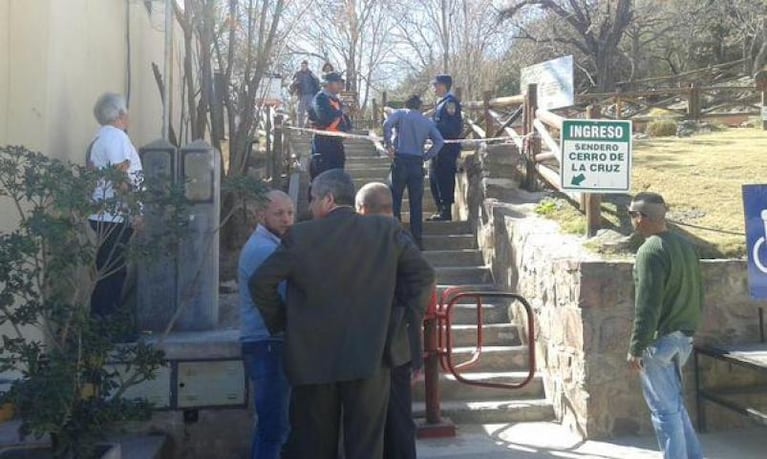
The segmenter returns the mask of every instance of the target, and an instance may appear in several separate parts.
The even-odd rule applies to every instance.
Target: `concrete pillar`
[[[199,140],[181,148],[179,155],[179,180],[183,180],[186,199],[190,202],[189,217],[189,236],[180,243],[177,257],[178,263],[177,306],[180,310],[174,329],[182,331],[214,330],[218,322],[219,247],[221,158],[219,153],[206,142]]]

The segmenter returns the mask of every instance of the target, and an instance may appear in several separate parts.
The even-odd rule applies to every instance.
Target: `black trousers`
[[[391,369],[391,389],[385,430],[384,459],[416,459],[416,428],[412,412],[412,392],[411,379],[412,371],[411,362]]]
[[[108,317],[117,312],[120,305],[122,292],[127,275],[125,252],[133,231],[127,223],[115,223],[95,221],[91,220],[90,224],[92,229],[98,234],[99,239],[103,241],[97,252],[96,266],[100,274],[106,274],[97,282],[91,297],[91,316]]]
[[[423,220],[422,216],[424,185],[424,179],[423,162],[422,157],[411,155],[396,156],[391,168],[389,181],[393,199],[393,208],[394,216],[401,221],[401,210],[404,191],[407,187],[410,205],[410,226],[411,232],[419,247],[422,247],[422,230]]]
[[[345,459],[382,459],[387,406],[389,400],[390,382],[390,369],[382,368],[372,378],[325,384],[302,385],[293,387],[290,415],[291,421],[291,432],[286,448],[285,459],[337,459],[339,455],[339,433],[343,427],[343,446]]]
[[[430,186],[433,197],[439,211],[442,207],[454,204],[455,182],[455,176],[457,171],[456,162],[460,153],[460,144],[451,144],[443,147],[439,154],[430,161]]]
[[[344,169],[345,163],[345,157],[336,155],[332,156],[319,155],[315,155],[311,157],[310,168],[310,178],[312,180],[323,172],[333,169]]]

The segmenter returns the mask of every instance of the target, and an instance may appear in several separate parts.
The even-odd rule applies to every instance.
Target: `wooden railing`
[[[525,188],[535,190],[540,182],[566,196],[578,205],[587,218],[586,232],[590,236],[595,235],[601,225],[601,194],[567,192],[562,189],[560,173],[562,151],[559,144],[560,132],[565,118],[614,119],[633,119],[636,124],[648,120],[650,109],[659,108],[678,118],[696,120],[716,118],[745,117],[758,115],[767,97],[763,86],[702,86],[692,84],[684,88],[667,88],[655,90],[578,95],[574,106],[552,111],[538,108],[537,85],[530,85],[527,89],[527,94],[503,97],[493,97],[489,92],[483,93],[483,100],[463,102],[465,125],[465,137],[484,138],[507,136],[512,139],[525,161]]]

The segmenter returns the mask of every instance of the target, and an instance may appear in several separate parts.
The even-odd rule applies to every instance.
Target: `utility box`
[[[178,362],[178,392],[177,409],[224,407],[240,407],[245,405],[247,401],[247,381],[242,361],[238,360]]]

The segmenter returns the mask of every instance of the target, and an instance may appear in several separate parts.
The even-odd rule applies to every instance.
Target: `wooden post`
[[[688,118],[692,120],[699,120],[701,115],[701,91],[698,83],[691,83],[689,88],[688,95],[689,98],[688,103]]]
[[[767,66],[754,75],[754,79],[756,87],[761,93],[761,111],[762,129],[767,131]]]
[[[462,87],[456,87],[454,91],[454,94],[456,98],[457,98],[459,102],[462,101]]]
[[[385,109],[386,105],[387,107],[388,101],[387,92],[385,91],[383,91],[382,96],[382,109]]]
[[[260,115],[264,120],[265,142],[265,146],[268,157],[271,158],[273,155],[273,141],[275,133],[273,130],[272,118],[271,113],[271,107],[266,105]],[[272,165],[271,165],[266,166],[271,169]],[[266,171],[271,173],[272,171]]]
[[[615,116],[618,120],[622,119],[622,99],[620,94],[622,91],[622,86],[618,86],[616,89],[617,95],[615,100],[615,104],[616,110]]]
[[[761,90],[761,108],[762,128],[763,130],[767,130],[767,90]]]
[[[373,123],[372,129],[376,129],[379,125],[379,121],[378,115],[379,117],[379,112],[378,108],[377,101],[374,97],[372,100],[372,125]]]
[[[595,237],[601,226],[601,204],[602,198],[601,194],[584,193],[582,203],[586,216],[586,237]],[[591,105],[587,107],[587,118],[591,119],[595,119],[599,118],[599,108],[595,105]]]
[[[284,146],[286,143],[284,139],[285,132],[284,127],[284,120],[283,115],[277,113],[274,117],[274,121],[272,149],[273,152],[270,156],[269,160],[270,162],[272,187],[275,189],[282,189],[282,165],[284,162]]]
[[[534,124],[537,108],[537,84],[529,84],[527,91],[524,109],[524,121],[525,133],[527,136],[527,147],[524,153],[526,162],[525,188],[530,191],[535,191],[537,183],[536,178],[535,155],[540,153],[540,138],[535,133]]]
[[[483,91],[483,103],[485,120],[486,128],[485,126],[486,137],[492,137],[495,130],[493,118],[490,112],[490,100],[492,95],[490,91]]]

